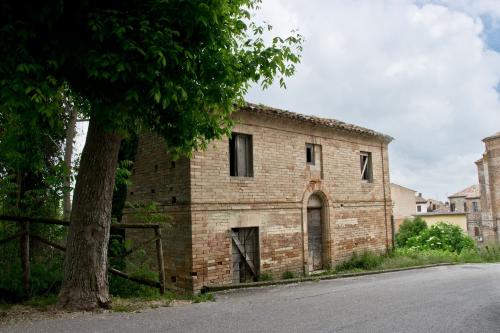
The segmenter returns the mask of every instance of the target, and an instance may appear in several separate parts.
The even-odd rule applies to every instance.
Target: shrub
[[[405,243],[406,247],[419,249],[442,250],[459,253],[465,249],[474,249],[474,241],[469,236],[465,234],[459,226],[440,222],[428,228],[423,230],[419,234],[407,239]]]
[[[366,250],[359,254],[354,252],[352,257],[348,260],[337,266],[336,271],[343,271],[354,270],[358,269],[367,270],[374,269],[380,266],[384,259],[384,256],[378,255],[371,251]]]
[[[293,272],[289,271],[285,271],[282,275],[282,279],[290,279],[297,278],[297,275]]]
[[[413,219],[408,218],[404,220],[404,222],[400,225],[399,232],[395,235],[396,241],[396,245],[399,247],[405,247],[407,244],[407,240],[418,235],[423,231],[427,229],[427,223],[421,217],[417,217]]]
[[[269,273],[264,273],[260,275],[258,279],[260,281],[273,281],[274,279],[273,275]]]

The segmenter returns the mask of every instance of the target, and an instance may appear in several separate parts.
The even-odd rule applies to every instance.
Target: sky
[[[305,37],[304,50],[295,76],[287,80],[287,90],[282,90],[277,85],[263,91],[256,85],[247,94],[248,101],[302,113],[337,119],[383,132],[395,138],[389,147],[391,181],[423,193],[424,197],[445,200],[450,195],[478,182],[475,161],[481,158],[484,149],[482,139],[500,130],[500,0],[291,0],[263,0],[260,10],[253,15],[256,22],[266,21],[274,26],[272,34],[286,36],[295,28]],[[76,151],[82,151],[86,124],[80,123]]]
[[[277,85],[263,91],[256,85],[248,93],[246,100],[296,112],[337,119],[373,129],[395,137],[389,148],[391,181],[423,193],[424,197],[445,200],[450,195],[478,182],[475,161],[479,159],[484,151],[482,139],[500,130],[500,0],[454,0],[444,1],[378,0],[263,0],[260,10],[255,13],[254,20],[272,23],[275,35],[287,35],[294,27],[305,37],[304,50],[295,76],[287,80],[287,90],[282,90]]]

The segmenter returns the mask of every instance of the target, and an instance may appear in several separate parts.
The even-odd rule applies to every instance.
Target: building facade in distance
[[[482,158],[476,162],[478,173],[480,193],[480,212],[470,215],[468,222],[469,232],[478,242],[499,242],[499,233],[498,229],[500,222],[500,132],[484,139],[485,151]]]
[[[399,230],[399,227],[403,221],[407,218],[411,218],[415,214],[416,206],[416,191],[394,183],[391,183],[391,196],[393,208],[394,227],[395,231]]]
[[[319,118],[252,104],[248,104],[233,114],[235,124],[231,138],[225,138],[211,143],[206,151],[193,152],[192,157],[175,160],[168,154],[164,142],[154,135],[146,133],[141,135],[127,200],[134,204],[157,202],[157,211],[168,214],[171,218],[170,227],[164,231],[165,267],[168,287],[196,292],[209,285],[237,283],[256,280],[263,274],[279,277],[285,272],[306,273],[331,267],[351,257],[354,251],[369,249],[379,253],[387,252],[392,243],[391,217],[392,213],[388,158],[388,145],[392,138],[368,129],[329,119]],[[125,221],[137,222],[133,208],[125,212]]]

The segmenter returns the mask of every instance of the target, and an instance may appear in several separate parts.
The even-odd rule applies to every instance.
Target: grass
[[[351,259],[339,265],[334,269],[327,270],[323,275],[381,270],[404,268],[418,266],[446,263],[483,263],[500,262],[500,246],[488,246],[478,250],[465,250],[460,253],[452,252],[441,250],[420,250],[400,248],[386,255],[379,255],[369,251],[364,251],[360,253],[354,253]]]
[[[287,279],[293,279],[298,277],[296,273],[289,271],[287,271],[282,274],[282,279],[286,280]]]

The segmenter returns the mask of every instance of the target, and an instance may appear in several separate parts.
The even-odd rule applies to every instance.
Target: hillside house
[[[391,217],[392,213],[388,161],[388,145],[393,138],[368,129],[331,119],[325,119],[257,105],[249,104],[233,114],[235,124],[231,138],[225,138],[212,143],[206,151],[194,152],[191,158],[172,159],[167,152],[164,142],[154,135],[147,133],[141,135],[127,200],[132,203],[158,202],[158,210],[172,216],[171,227],[164,232],[165,265],[168,287],[196,292],[208,285],[237,283],[255,280],[262,274],[270,274],[277,278],[287,271],[303,274],[331,267],[349,258],[354,252],[369,249],[379,253],[387,252],[392,242]],[[134,211],[129,209],[125,214],[125,221],[134,221]]]

